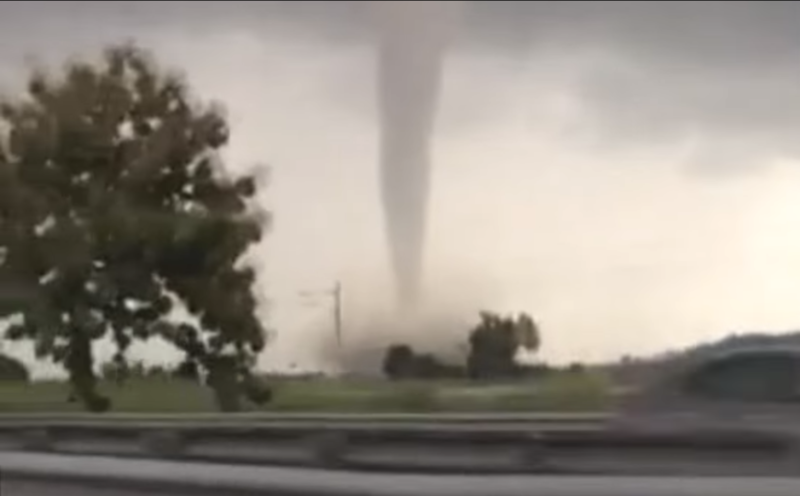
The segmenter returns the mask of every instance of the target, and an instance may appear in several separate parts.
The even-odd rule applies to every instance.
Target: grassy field
[[[602,376],[591,374],[577,374],[561,373],[534,382],[493,384],[479,384],[455,381],[437,381],[398,383],[376,380],[358,380],[324,379],[302,380],[282,379],[271,382],[276,392],[274,401],[265,407],[265,411],[354,412],[521,411],[595,411],[607,408],[610,401],[609,384]],[[195,383],[165,378],[161,379],[132,380],[122,386],[108,383],[101,384],[101,390],[112,398],[115,412],[205,412],[216,411],[212,396],[207,389]],[[68,388],[63,382],[38,382],[33,384],[0,383],[0,412],[56,412],[81,411],[81,405],[67,402]]]

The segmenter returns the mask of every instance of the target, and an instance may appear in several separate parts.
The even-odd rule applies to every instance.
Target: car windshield
[[[791,461],[789,440],[800,433],[797,408],[800,319],[800,64],[800,2],[245,1],[0,1],[0,464],[51,466],[22,454],[111,457],[134,454],[143,460],[459,474],[701,473],[727,476],[800,472]],[[687,362],[698,368],[669,394],[653,386],[663,373]]]

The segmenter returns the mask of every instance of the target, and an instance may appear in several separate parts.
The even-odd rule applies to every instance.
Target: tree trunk
[[[218,409],[223,412],[237,412],[242,410],[240,386],[237,373],[235,360],[229,357],[220,357],[213,360],[209,365],[208,385],[213,390]]]
[[[93,370],[93,358],[91,344],[91,340],[76,328],[73,332],[69,345],[69,350],[65,364],[70,376],[70,381],[75,395],[83,403],[87,410],[94,412],[104,412],[110,408],[110,401],[96,392],[96,377]]]

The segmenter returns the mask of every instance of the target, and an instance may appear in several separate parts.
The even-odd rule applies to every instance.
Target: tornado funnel
[[[380,174],[382,198],[391,260],[399,303],[404,306],[414,305],[418,299],[420,291],[427,219],[431,160],[431,143],[441,82],[444,51],[452,18],[454,2],[434,1],[390,1],[373,3],[378,15],[378,106],[380,117]]]

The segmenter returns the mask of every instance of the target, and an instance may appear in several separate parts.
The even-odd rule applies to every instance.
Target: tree
[[[195,382],[200,382],[200,373],[196,362],[191,360],[183,360],[172,372],[172,377],[179,379]]]
[[[434,354],[428,353],[415,355],[413,363],[413,377],[421,379],[433,379],[454,378],[463,377],[462,371],[463,367],[454,366],[447,364]]]
[[[541,339],[538,326],[530,316],[522,312],[517,319],[514,328],[514,334],[518,347],[530,352],[534,352],[538,351],[541,345]]]
[[[573,362],[569,364],[567,368],[567,372],[571,374],[582,374],[586,373],[586,366],[583,364],[579,362]]]
[[[238,263],[248,248],[261,239],[265,219],[248,209],[248,200],[258,192],[255,177],[226,178],[218,153],[228,142],[229,132],[225,119],[214,106],[193,102],[186,83],[177,75],[161,72],[145,52],[129,45],[109,48],[101,65],[78,62],[67,66],[63,79],[55,80],[38,73],[30,78],[25,96],[0,106],[0,130],[8,129],[0,158],[0,289],[0,317],[22,316],[7,332],[8,339],[34,341],[37,357],[51,359],[67,368],[75,395],[91,410],[107,410],[109,402],[97,393],[92,343],[109,335],[116,345],[115,362],[123,364],[131,342],[161,336],[184,352],[187,359],[216,377],[212,384],[224,409],[237,409],[256,356],[266,345],[266,332],[255,313],[254,270]],[[179,301],[201,324],[174,323],[166,318]]]
[[[5,382],[28,382],[30,379],[30,374],[26,366],[22,362],[15,358],[4,354],[0,354],[0,381]]]
[[[463,367],[445,363],[435,355],[430,353],[417,354],[410,346],[403,344],[395,344],[388,347],[384,357],[383,368],[385,376],[392,380],[413,379],[456,378],[465,376]]]
[[[481,322],[471,331],[469,338],[469,351],[467,359],[467,370],[470,377],[483,379],[508,377],[517,375],[521,368],[514,361],[520,348],[530,351],[537,351],[540,345],[540,338],[538,327],[530,316],[523,314],[519,315],[516,319],[512,317],[504,317],[488,312],[480,313]]]
[[[411,375],[415,355],[413,350],[410,346],[403,344],[395,344],[388,347],[383,359],[383,373],[390,379],[395,380],[407,378]]]

